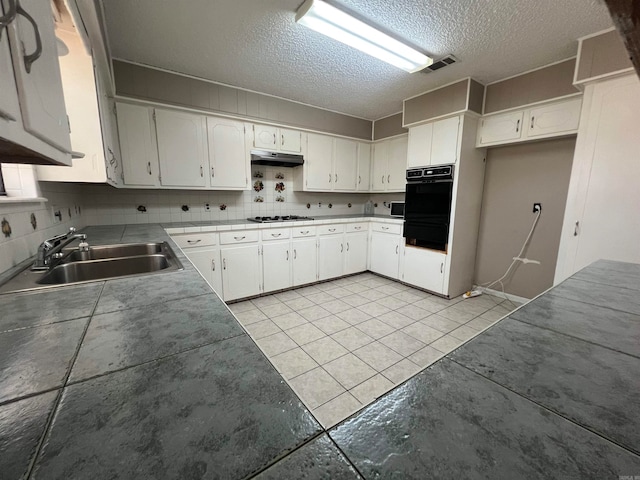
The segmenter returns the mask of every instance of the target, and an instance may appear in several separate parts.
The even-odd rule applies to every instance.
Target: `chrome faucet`
[[[54,237],[44,241],[38,248],[37,257],[31,269],[35,271],[42,270],[49,270],[52,266],[52,260],[59,259],[63,257],[61,250],[76,239],[80,239],[79,249],[82,251],[88,251],[89,246],[86,240],[86,234],[76,234],[76,228],[70,227],[69,232]]]

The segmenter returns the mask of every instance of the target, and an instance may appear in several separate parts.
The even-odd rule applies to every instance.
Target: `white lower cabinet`
[[[312,238],[297,238],[292,241],[293,258],[292,265],[293,285],[296,286],[311,283],[316,281],[318,277],[318,249],[317,240],[314,235]]]
[[[225,247],[221,248],[222,263],[222,269],[224,300],[226,301],[253,296],[260,294],[261,266],[260,248],[258,244],[241,246]]]
[[[403,237],[389,233],[379,233],[374,231],[371,235],[370,264],[370,270],[376,273],[389,277],[397,279],[399,274],[399,262],[400,244]]]
[[[333,235],[319,236],[319,246],[318,250],[319,260],[319,280],[324,280],[337,277],[343,275],[343,258],[345,247],[343,234],[337,234]]]
[[[344,274],[347,275],[362,272],[367,270],[368,249],[368,231],[364,231],[345,234],[345,259]]]
[[[224,298],[223,282],[222,277],[222,265],[220,259],[220,252],[219,248],[198,248],[196,249],[185,249],[185,253],[189,259],[217,294],[222,298]]]
[[[291,264],[293,255],[291,248],[291,243],[288,241],[282,241],[268,242],[263,244],[262,249],[263,283],[263,291],[266,292],[289,288],[293,285]]]
[[[404,262],[402,280],[407,283],[436,293],[445,294],[444,281],[446,262],[446,254],[428,249],[406,246],[404,256]]]

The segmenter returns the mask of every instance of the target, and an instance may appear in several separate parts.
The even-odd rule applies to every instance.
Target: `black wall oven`
[[[445,166],[413,168],[407,171],[406,177],[407,181],[405,198],[404,235],[407,244],[411,245],[444,251],[447,249],[452,200],[454,165],[443,165]]]

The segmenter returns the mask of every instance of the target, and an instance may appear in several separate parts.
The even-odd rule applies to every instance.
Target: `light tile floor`
[[[280,373],[325,428],[329,428],[428,366],[496,322],[518,306],[514,303],[494,296],[484,295],[466,300],[459,298],[447,300],[368,272],[352,276],[228,305],[240,322]]]

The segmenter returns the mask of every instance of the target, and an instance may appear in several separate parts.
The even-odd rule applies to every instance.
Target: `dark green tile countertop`
[[[638,299],[640,267],[616,262],[597,262],[515,312],[329,431],[324,431],[176,245],[172,246],[185,268],[179,272],[118,279],[0,296],[0,479],[176,479],[307,478],[314,479],[353,478],[613,479],[640,476],[640,350],[640,309]],[[85,230],[92,244],[170,240],[162,225],[91,226]]]

